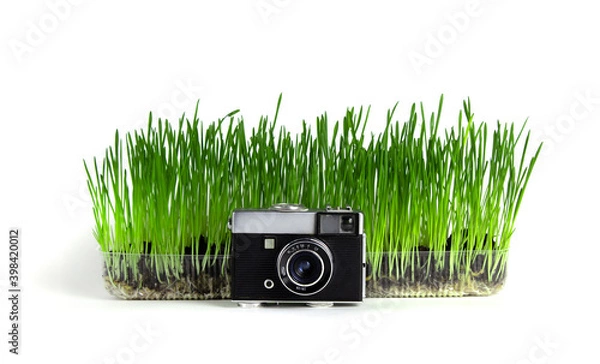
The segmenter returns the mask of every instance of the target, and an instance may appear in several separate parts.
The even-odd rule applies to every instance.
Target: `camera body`
[[[246,304],[273,303],[291,302],[313,304],[351,303],[362,302],[365,293],[366,251],[366,238],[364,232],[363,214],[350,208],[340,209],[308,210],[301,205],[285,204],[277,204],[268,209],[238,209],[234,211],[229,226],[232,232],[233,273],[232,294],[233,301]]]

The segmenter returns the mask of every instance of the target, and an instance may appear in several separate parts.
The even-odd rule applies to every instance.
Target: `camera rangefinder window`
[[[357,214],[324,213],[325,214],[319,214],[319,234],[357,234],[357,226],[356,222],[357,218]]]
[[[345,215],[341,216],[341,232],[347,232],[354,233],[355,231],[355,219],[353,215]]]

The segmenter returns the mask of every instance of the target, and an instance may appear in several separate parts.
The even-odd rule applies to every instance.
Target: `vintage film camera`
[[[340,209],[308,210],[303,205],[289,204],[277,204],[268,209],[235,209],[229,223],[232,234],[233,266],[232,300],[243,306],[254,306],[263,303],[305,303],[310,305],[327,306],[336,303],[361,303],[365,295],[366,249],[366,239],[363,229],[363,214],[350,208]]]

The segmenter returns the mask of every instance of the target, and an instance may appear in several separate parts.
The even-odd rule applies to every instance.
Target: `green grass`
[[[122,135],[117,131],[113,142],[100,161],[84,162],[95,215],[94,234],[103,252],[109,269],[125,275],[136,274],[138,254],[151,254],[158,273],[177,279],[182,271],[182,256],[187,253],[196,258],[198,270],[215,263],[218,256],[229,254],[231,237],[225,225],[234,208],[265,208],[277,202],[301,203],[312,208],[350,205],[364,212],[369,256],[374,275],[379,275],[384,260],[400,276],[415,263],[415,253],[424,248],[432,251],[429,269],[442,269],[446,263],[451,272],[466,268],[464,264],[482,253],[487,255],[486,270],[500,273],[506,264],[506,255],[526,186],[542,145],[528,151],[529,133],[512,123],[498,123],[493,127],[475,121],[469,100],[465,102],[456,125],[447,130],[440,130],[443,96],[435,112],[427,114],[422,105],[414,104],[403,122],[396,119],[396,106],[388,111],[385,128],[380,134],[367,136],[365,131],[370,109],[348,109],[341,120],[330,125],[327,113],[317,117],[315,128],[303,121],[301,133],[293,135],[277,123],[281,96],[273,118],[263,117],[256,128],[247,129],[237,110],[216,121],[204,124],[198,120],[197,110],[190,119],[183,115],[176,124],[149,116],[147,128]],[[450,260],[442,259],[449,252]]]

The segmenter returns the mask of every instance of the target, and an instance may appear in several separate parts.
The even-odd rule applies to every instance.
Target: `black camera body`
[[[327,305],[335,303],[361,303],[365,295],[366,249],[366,238],[364,232],[363,214],[350,208],[340,209],[308,210],[301,205],[277,204],[268,209],[238,209],[234,211],[231,220],[233,262],[232,300],[241,304],[279,303],[288,302]]]

